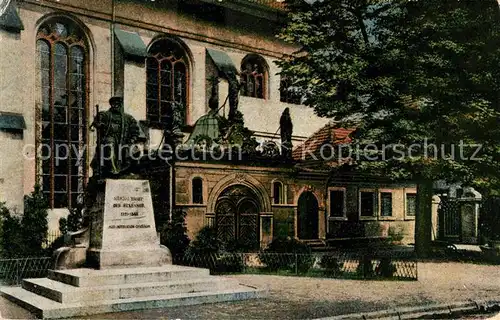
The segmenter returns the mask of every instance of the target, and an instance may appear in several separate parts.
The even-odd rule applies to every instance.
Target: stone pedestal
[[[96,201],[91,210],[90,242],[87,254],[87,266],[99,269],[119,267],[150,267],[171,264],[171,255],[168,249],[160,245],[156,230],[149,182],[145,180],[115,180],[107,179],[105,183],[105,193],[99,192]]]

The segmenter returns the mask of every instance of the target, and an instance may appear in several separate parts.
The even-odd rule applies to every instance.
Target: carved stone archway
[[[217,230],[218,238],[228,244],[234,244],[240,247],[253,250],[259,248],[260,240],[260,206],[256,194],[248,187],[236,184],[231,186],[223,191],[218,197],[215,209],[215,226]]]
[[[260,204],[261,213],[268,213],[272,212],[270,198],[268,193],[262,184],[256,179],[250,175],[241,173],[229,175],[220,180],[212,189],[209,194],[207,201],[207,214],[211,214],[215,213],[215,208],[217,200],[219,196],[222,192],[228,188],[233,185],[242,185],[247,187],[251,189],[255,194]]]

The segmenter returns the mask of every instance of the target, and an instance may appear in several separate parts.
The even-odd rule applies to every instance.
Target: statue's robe
[[[117,111],[109,110],[108,111],[100,112],[95,121],[99,121],[100,125],[99,131],[100,135],[101,155],[100,173],[104,177],[110,174],[116,175],[126,170],[130,167],[130,153],[140,135],[140,129],[138,123],[131,115]],[[96,149],[96,154],[92,163],[93,170],[99,170],[98,166],[99,162],[97,158],[98,154]]]

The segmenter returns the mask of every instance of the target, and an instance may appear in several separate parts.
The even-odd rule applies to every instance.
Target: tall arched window
[[[268,77],[267,66],[265,60],[261,57],[257,55],[247,55],[243,60],[241,66],[241,80],[242,88],[241,94],[246,96],[264,99],[266,98],[267,84],[267,75]]]
[[[87,141],[87,108],[88,48],[83,31],[71,20],[64,18],[52,18],[41,25],[37,34],[37,61],[36,65],[37,87],[36,105],[37,110],[41,110],[41,125],[40,132],[41,154],[38,154],[41,162],[41,167],[38,171],[43,192],[47,195],[51,208],[73,207],[82,199],[86,175]]]
[[[195,204],[203,204],[203,181],[201,178],[197,177],[192,179],[192,203]]]
[[[189,66],[186,52],[179,43],[171,39],[161,39],[154,42],[150,48],[148,53],[147,64],[147,118],[151,126],[163,129],[172,121],[173,108],[180,108],[178,116],[182,119],[178,120],[184,124],[186,120],[186,113],[188,102],[188,96]]]

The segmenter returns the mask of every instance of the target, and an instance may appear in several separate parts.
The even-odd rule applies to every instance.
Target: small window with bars
[[[380,199],[381,205],[380,203],[381,208],[380,215],[383,217],[392,217],[393,213],[392,206],[393,201],[392,200],[392,193],[390,192],[381,192],[380,195]]]
[[[201,178],[197,177],[192,179],[192,203],[195,204],[203,204],[203,181]]]
[[[414,217],[416,214],[416,193],[406,193],[406,215],[412,217]]]
[[[372,191],[361,191],[360,194],[360,216],[363,217],[371,217],[375,216],[376,192]]]
[[[345,215],[345,190],[330,190],[329,193],[329,216],[332,217],[337,218],[346,216]]]

